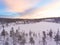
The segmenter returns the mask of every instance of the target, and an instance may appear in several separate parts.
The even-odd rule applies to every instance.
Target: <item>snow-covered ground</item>
[[[60,24],[56,23],[48,22],[36,22],[38,23],[26,24],[20,24],[10,23],[9,26],[5,26],[4,29],[9,33],[12,27],[13,27],[15,32],[17,29],[22,32],[29,33],[29,31],[35,32],[36,34],[40,33],[40,37],[37,35],[36,39],[34,36],[35,44],[36,45],[43,45],[42,38],[43,36],[42,31],[45,31],[47,35],[47,32],[48,34],[51,29],[53,32],[53,37],[54,37],[59,29],[60,32]],[[47,36],[46,40],[47,44],[45,45],[56,45],[56,41],[55,43],[54,39],[51,39]],[[8,36],[6,37],[9,37],[9,42],[8,40],[9,44],[9,45],[13,45],[13,43],[11,42],[13,42],[12,38]],[[3,42],[4,44],[2,36],[0,36],[0,45],[4,45]],[[1,25],[0,26],[0,34],[3,29]],[[27,42],[29,41],[29,37],[26,37]],[[24,45],[30,45],[30,43],[27,43]],[[19,45],[19,43],[15,44],[18,45]],[[40,44],[39,42],[40,40]],[[4,40],[5,42],[5,39]],[[2,40],[2,41],[1,42],[1,40]]]

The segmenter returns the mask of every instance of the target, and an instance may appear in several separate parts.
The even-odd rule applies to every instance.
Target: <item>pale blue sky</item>
[[[10,7],[7,5],[7,3],[5,2],[5,0],[0,0],[0,17],[5,17],[5,16],[8,17],[9,16],[9,17],[14,17],[14,16],[21,16],[22,14],[27,14],[27,13],[30,13],[35,10],[35,9],[51,3],[55,1],[54,0],[39,0],[39,1],[37,0],[38,2],[36,4],[32,6],[31,9],[30,8],[28,9],[28,8],[22,12],[20,11],[20,12],[16,12],[16,11],[8,11],[11,10]],[[16,4],[18,4],[16,3]],[[7,9],[9,9],[7,10]],[[17,0],[18,1],[18,0]],[[27,0],[26,0],[27,1]],[[31,10],[32,9],[32,10]]]

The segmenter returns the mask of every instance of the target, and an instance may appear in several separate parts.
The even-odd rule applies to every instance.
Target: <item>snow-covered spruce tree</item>
[[[21,33],[20,31],[20,34],[18,38],[19,42],[20,45],[25,45],[26,41],[26,37],[24,32]]]
[[[15,37],[16,39],[14,29],[12,26],[10,33],[10,36],[13,40],[13,45],[16,45],[16,42]]]
[[[6,35],[4,27],[1,33],[1,36],[3,36],[3,45],[6,45],[4,44],[5,40],[5,37]]]
[[[40,44],[41,40],[40,41],[41,36],[39,32],[38,34],[39,39],[38,43]]]
[[[33,33],[33,37],[36,37],[36,35],[34,31]]]
[[[56,43],[56,45],[59,45],[60,43],[59,44],[60,38],[59,31],[58,29],[56,36],[55,35],[54,39]]]
[[[51,39],[53,37],[53,33],[51,29],[50,30],[49,34],[48,34]]]
[[[1,35],[5,37],[5,29],[3,29],[1,33]]]
[[[31,43],[31,45],[35,45],[35,41],[34,41],[33,37],[30,37],[29,41],[30,40],[29,42]]]
[[[25,37],[28,37],[28,33],[24,34],[27,36]]]
[[[32,31],[29,31],[29,36],[32,36]]]
[[[20,34],[20,33],[18,29],[17,29],[15,34],[16,42],[19,42],[19,39],[18,41]]]
[[[19,30],[16,30],[15,37],[16,35],[17,39],[20,34]]]
[[[46,43],[46,35],[45,31],[43,31],[43,35],[42,39],[43,45],[46,45],[47,41]]]
[[[22,39],[20,43],[21,45],[25,45],[26,41],[25,37],[22,37]]]
[[[9,45],[9,41],[8,43],[9,39],[7,38],[5,42],[5,45]]]
[[[13,37],[14,35],[14,28],[12,26],[10,33],[10,37]]]
[[[43,31],[43,37],[46,38],[46,33],[47,32]]]

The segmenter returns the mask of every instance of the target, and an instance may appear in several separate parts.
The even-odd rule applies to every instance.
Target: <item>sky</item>
[[[24,19],[28,18],[29,19],[40,18],[53,17],[60,17],[60,0],[0,0],[0,17],[3,18],[24,18]]]

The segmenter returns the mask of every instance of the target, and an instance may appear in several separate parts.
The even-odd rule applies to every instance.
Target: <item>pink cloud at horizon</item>
[[[56,1],[56,2],[48,4],[40,8],[39,8],[35,11],[30,14],[25,15],[20,17],[21,18],[30,18],[31,19],[36,18],[40,18],[53,17],[60,17],[60,1]]]

